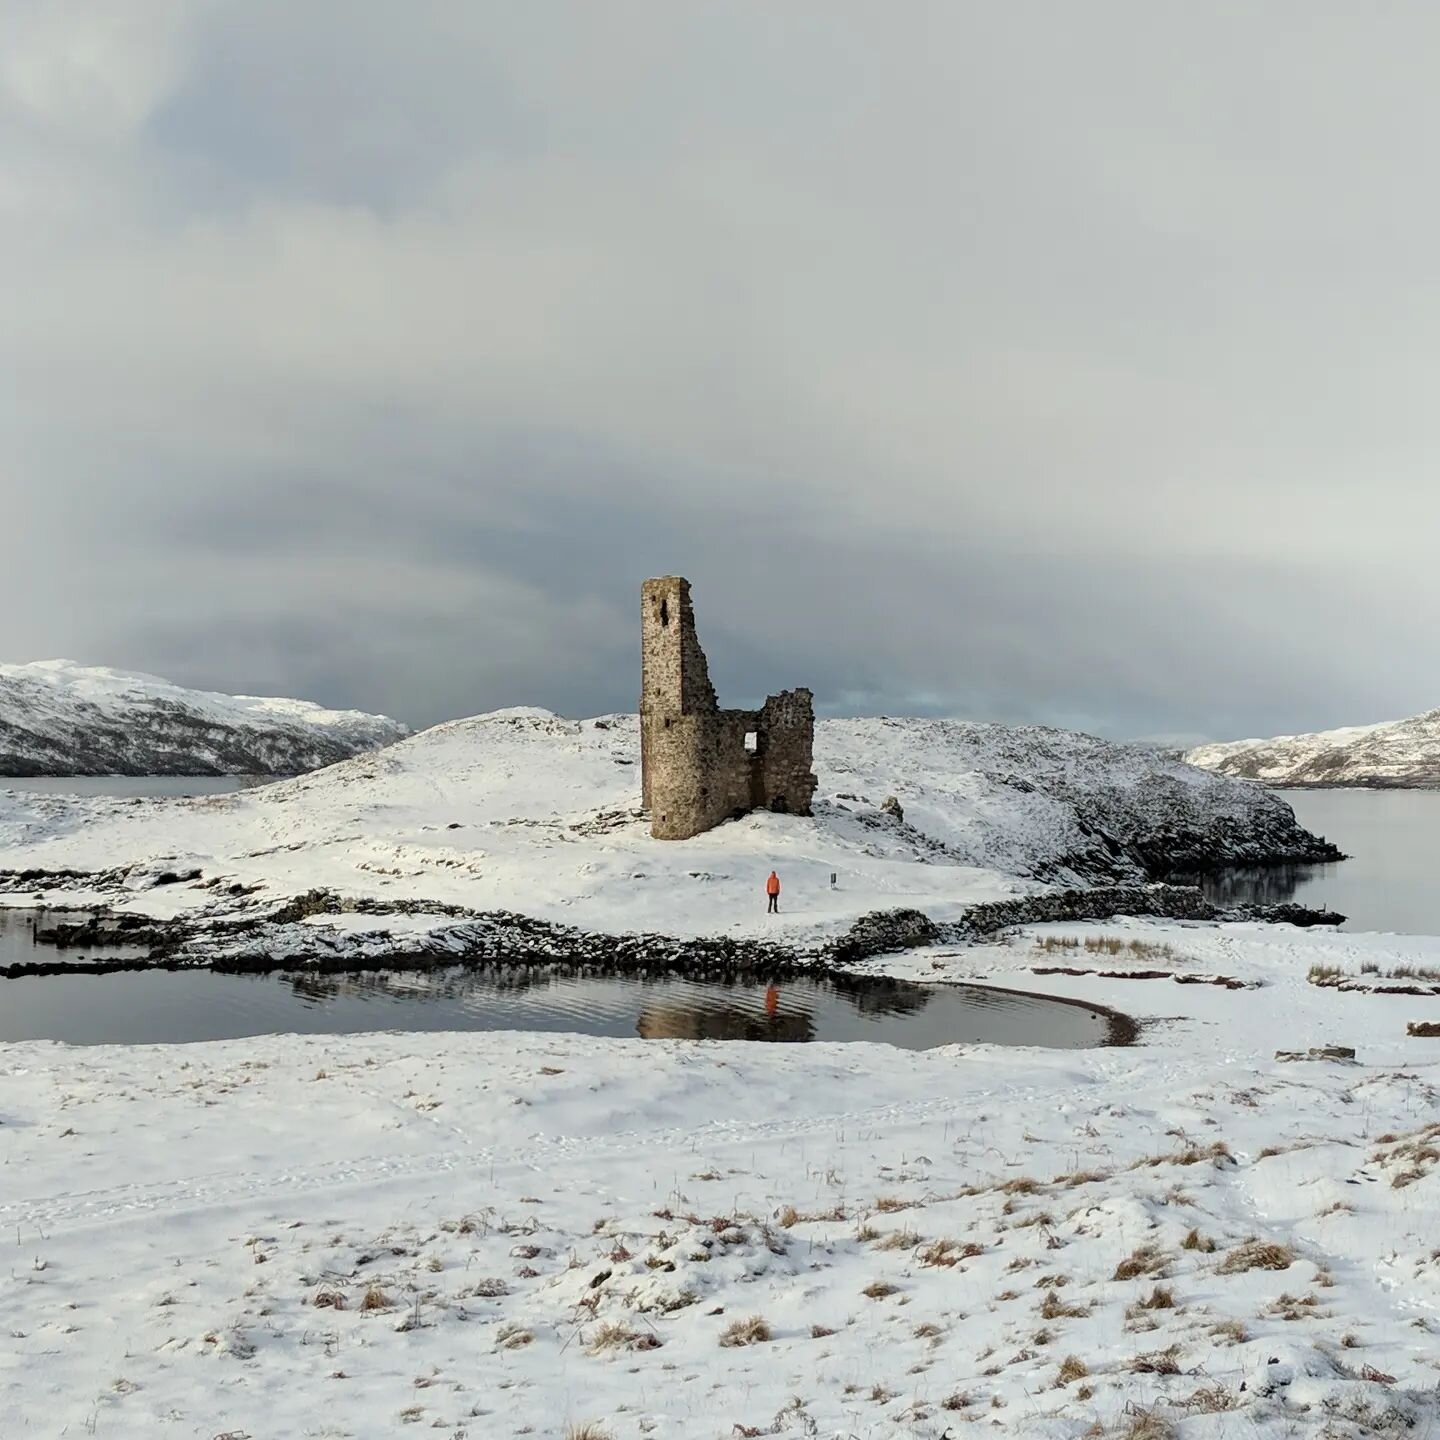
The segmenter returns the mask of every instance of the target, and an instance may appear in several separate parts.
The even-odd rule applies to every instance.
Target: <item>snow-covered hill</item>
[[[1188,752],[1185,758],[1190,764],[1220,774],[1285,786],[1359,786],[1419,788],[1440,786],[1440,709],[1400,721],[1261,740],[1255,739],[1202,746]]]
[[[325,766],[401,739],[408,730],[393,720],[356,711],[337,711],[299,700],[226,695],[185,689],[152,676],[55,660],[22,665],[0,665],[0,775],[133,775],[296,774]]]
[[[320,888],[348,897],[421,906],[513,911],[598,932],[652,931],[673,935],[773,935],[796,941],[831,934],[868,910],[914,905],[936,919],[957,919],[970,904],[1056,885],[1139,879],[1195,865],[1306,859],[1335,854],[1297,825],[1289,807],[1258,787],[1209,775],[1153,753],[1062,731],[925,720],[854,719],[820,723],[815,758],[820,780],[814,819],[758,812],[685,842],[654,841],[639,810],[639,733],[634,715],[570,722],[540,710],[510,710],[439,726],[374,754],[259,790],[189,801],[119,802],[0,793],[0,870],[108,872],[136,910],[169,915],[255,907]],[[765,917],[760,885],[773,865],[786,885],[778,922]],[[341,927],[400,930],[420,917],[345,915]],[[195,875],[191,883],[147,889],[147,875]],[[891,794],[904,806],[903,820],[881,807]],[[246,899],[223,899],[237,885]]]

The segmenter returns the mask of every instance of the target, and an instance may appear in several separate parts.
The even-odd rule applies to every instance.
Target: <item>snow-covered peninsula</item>
[[[1277,786],[1339,786],[1405,788],[1440,788],[1440,709],[1399,721],[1338,729],[1307,734],[1211,744],[1192,749],[1184,757],[1188,763],[1219,774],[1251,779]]]
[[[1334,858],[1335,849],[1298,826],[1288,806],[1252,784],[1216,777],[1145,751],[1063,731],[922,720],[833,720],[818,726],[815,758],[822,782],[813,818],[758,812],[682,843],[653,840],[639,810],[639,731],[633,715],[569,722],[539,710],[509,710],[436,727],[393,746],[297,779],[237,794],[188,800],[118,801],[0,793],[0,881],[26,897],[38,892],[139,914],[220,923],[274,914],[282,903],[320,890],[371,912],[292,917],[265,941],[275,953],[300,955],[318,946],[357,952],[456,925],[479,913],[503,911],[595,932],[778,938],[801,945],[833,935],[869,911],[911,907],[938,921],[955,921],[978,902],[1096,883],[1134,883],[1217,864]],[[765,916],[760,885],[774,867],[786,886],[779,918]]]
[[[406,727],[384,716],[334,710],[301,700],[230,695],[186,689],[154,676],[57,660],[20,665],[0,664],[0,776],[299,774],[393,742],[408,734]]]

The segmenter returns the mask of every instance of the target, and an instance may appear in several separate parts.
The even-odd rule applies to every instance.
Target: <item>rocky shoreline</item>
[[[911,908],[877,911],[859,917],[842,936],[813,947],[791,946],[770,940],[723,937],[683,938],[654,933],[602,934],[506,911],[477,912],[454,906],[349,899],[321,889],[298,896],[264,916],[204,921],[162,921],[99,910],[87,920],[38,929],[36,942],[54,949],[58,958],[0,965],[0,978],[155,969],[206,969],[235,974],[299,971],[335,973],[393,969],[423,969],[467,963],[577,963],[624,973],[680,971],[701,979],[748,975],[844,974],[845,968],[883,954],[921,947],[974,944],[1026,925],[1140,916],[1200,922],[1257,921],[1304,926],[1342,924],[1341,914],[1293,905],[1219,907],[1193,887],[1157,884],[1096,887],[1029,896],[973,906],[959,922],[942,924]],[[316,916],[354,914],[433,914],[455,921],[394,948],[366,949],[363,936],[341,937],[303,922]],[[146,947],[146,955],[63,959],[63,951]]]

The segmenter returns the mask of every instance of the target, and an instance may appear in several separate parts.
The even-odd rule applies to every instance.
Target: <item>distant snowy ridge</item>
[[[357,711],[338,711],[295,699],[228,695],[187,689],[150,675],[52,660],[25,664],[0,664],[0,776],[145,775],[296,774],[328,765],[403,739],[410,731],[394,720]]]
[[[1343,786],[1405,788],[1440,787],[1440,709],[1404,720],[1307,734],[1206,745],[1188,751],[1186,762],[1214,773],[1255,780],[1274,785],[1302,787]]]

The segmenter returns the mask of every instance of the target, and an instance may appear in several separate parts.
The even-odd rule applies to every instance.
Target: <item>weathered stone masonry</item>
[[[809,816],[817,781],[813,768],[813,694],[805,688],[770,696],[759,711],[720,709],[696,633],[688,580],[669,576],[647,580],[642,587],[642,676],[641,719],[643,800],[651,815],[653,836],[663,839],[685,839],[757,808]]]

